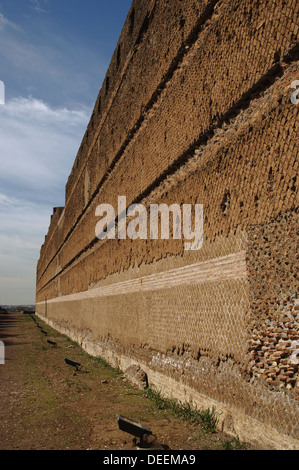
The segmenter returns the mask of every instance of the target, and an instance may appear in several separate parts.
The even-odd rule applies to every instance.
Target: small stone
[[[288,377],[285,375],[278,375],[277,379],[278,377],[278,381],[279,380],[283,382],[287,381]]]
[[[280,364],[285,365],[287,365],[289,363],[288,359],[281,359]]]
[[[132,384],[137,386],[139,389],[143,390],[147,388],[148,387],[148,383],[147,374],[143,371],[139,365],[131,365],[125,372],[125,376]]]
[[[279,341],[278,346],[286,347],[290,347],[291,346],[291,342],[290,341],[280,340]]]
[[[284,372],[284,376],[285,375],[289,377],[292,377],[294,375],[294,371],[290,370],[289,372],[288,370]]]

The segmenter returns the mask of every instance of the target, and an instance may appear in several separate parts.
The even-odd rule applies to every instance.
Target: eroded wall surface
[[[297,270],[298,264],[298,197],[297,184],[298,162],[298,105],[291,102],[291,84],[299,78],[298,47],[298,7],[296,0],[212,0],[134,0],[122,32],[67,184],[65,208],[55,208],[37,267],[36,312],[55,328],[76,340],[91,354],[100,355],[122,369],[137,363],[148,373],[149,383],[168,395],[204,406],[218,408],[223,429],[244,439],[272,448],[298,448],[298,371],[299,311]],[[202,204],[204,213],[204,241],[200,251],[185,251],[183,240],[97,240],[95,209],[100,204],[111,204],[116,209],[119,195],[127,197],[127,204],[140,203],[148,208],[152,204]]]

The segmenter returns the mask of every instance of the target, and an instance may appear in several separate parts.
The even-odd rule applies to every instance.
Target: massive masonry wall
[[[37,267],[36,312],[50,324],[76,340],[91,354],[102,356],[122,369],[137,363],[148,373],[149,384],[180,400],[191,400],[199,406],[216,407],[223,430],[266,447],[291,449],[299,447],[298,424],[299,379],[298,375],[299,311],[297,270],[298,264],[298,195],[297,184],[298,162],[298,105],[291,102],[291,84],[299,78],[298,47],[298,6],[296,0],[134,0],[131,7],[67,184],[65,208],[55,208]],[[117,211],[117,196],[127,196],[127,206],[133,203],[152,204],[204,204],[204,240],[199,251],[184,251],[184,240],[97,240],[95,210],[100,203],[111,204]]]

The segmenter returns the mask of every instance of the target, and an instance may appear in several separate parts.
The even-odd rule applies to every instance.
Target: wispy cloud
[[[39,251],[48,228],[53,207],[64,205],[64,188],[88,121],[91,111],[85,107],[71,110],[65,107],[53,108],[46,103],[33,97],[26,98],[20,97],[9,101],[6,105],[0,106],[0,163],[1,167],[0,180],[0,275],[1,279],[0,294],[0,303],[12,303],[9,288],[11,278],[22,277],[27,290],[22,292],[22,298],[31,303],[34,298],[35,268],[39,255]]]
[[[6,18],[1,12],[0,14],[0,31],[4,31],[5,28],[10,28],[17,31],[21,31],[21,27],[17,25],[11,21]]]
[[[65,183],[85,130],[91,112],[87,107],[72,110],[65,108],[53,108],[42,101],[32,97],[26,98],[21,97],[12,100],[0,108],[0,145],[1,165],[0,184],[6,188],[5,194],[11,197],[24,197],[28,200],[37,200],[55,204],[60,202],[56,199],[62,199]],[[17,194],[11,192],[12,188]],[[58,186],[60,189],[57,193]]]
[[[104,77],[107,65],[99,55],[73,38],[68,37],[68,39],[51,28],[46,21],[36,21],[35,32],[28,32],[27,27],[22,28],[0,13],[0,48],[1,80],[6,80],[7,95],[11,97],[11,88],[18,89],[23,96],[30,93],[56,105],[60,102],[67,103],[73,107],[75,103],[88,102],[93,104],[98,91],[99,81]],[[38,2],[31,5],[40,9],[45,3]]]
[[[49,221],[49,209],[38,204],[28,204],[26,201],[8,198],[7,196],[1,194],[0,203],[0,216],[1,220],[0,241],[0,304],[14,304],[23,303],[30,304],[34,302],[35,290],[35,275],[37,259],[38,259],[40,246],[43,241],[43,232]]]
[[[0,49],[1,79],[5,83],[6,105],[0,105],[0,294],[0,303],[33,302],[35,287],[35,271],[41,245],[47,232],[53,207],[64,205],[65,185],[86,128],[98,90],[108,65],[98,46],[99,42],[88,36],[86,23],[83,27],[83,33],[77,37],[79,15],[66,19],[61,17],[61,4],[44,0],[27,0],[22,3],[22,11],[14,11],[11,6],[4,11],[4,2],[0,0]],[[12,279],[19,280],[13,286]],[[55,17],[60,20],[55,24]]]
[[[42,8],[41,4],[44,4],[48,2],[42,2],[39,0],[30,0],[31,6],[32,9],[38,12],[44,13],[48,11],[43,8]]]

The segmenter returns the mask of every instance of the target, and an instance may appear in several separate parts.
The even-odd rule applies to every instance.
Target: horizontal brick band
[[[199,284],[207,282],[214,282],[237,278],[246,277],[246,264],[245,251],[199,263],[194,264],[147,276],[101,287],[82,292],[64,296],[49,300],[48,303],[80,300],[88,298],[94,298],[118,295],[122,295],[169,288],[185,285],[190,285]]]

